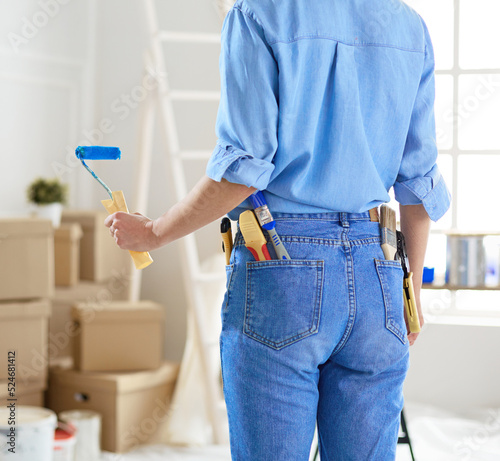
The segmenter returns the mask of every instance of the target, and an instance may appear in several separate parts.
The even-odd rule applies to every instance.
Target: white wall
[[[476,408],[500,408],[500,372],[498,354],[500,346],[499,327],[444,325],[434,324],[426,325],[424,331],[410,350],[410,368],[405,385],[405,398],[411,401],[435,405],[459,413],[469,414]]]
[[[122,189],[132,207],[135,188],[135,172],[139,142],[139,123],[144,104],[137,100],[143,76],[145,48],[149,45],[142,0],[23,0],[19,2],[1,2],[0,7],[0,97],[3,109],[0,113],[1,168],[0,195],[0,215],[26,214],[29,210],[25,197],[26,186],[37,176],[51,177],[60,176],[70,187],[70,207],[100,209],[100,200],[107,197],[102,189],[81,166],[74,156],[76,145],[88,143],[120,146],[122,150],[122,161],[94,163],[95,170],[112,189]],[[143,273],[142,298],[164,303],[167,310],[165,358],[181,360],[185,338],[185,293],[179,265],[178,243],[152,253],[156,262]],[[219,90],[218,62],[219,45],[209,45],[205,50],[190,46],[165,46],[171,88]],[[161,0],[157,2],[162,28],[220,33],[221,19],[216,9],[217,3],[210,0],[185,0],[178,2]],[[212,149],[216,141],[214,131],[218,102],[198,104],[192,103],[176,104],[181,145],[185,149]],[[146,212],[150,217],[157,217],[173,203],[170,172],[165,157],[161,137],[156,135],[149,200]],[[215,225],[197,233],[203,258],[220,251],[220,238]],[[192,186],[204,171],[204,162],[187,164],[188,182]]]
[[[92,66],[89,46],[93,20],[92,10],[93,2],[60,0],[42,2],[24,0],[20,2],[1,2],[0,8],[0,100],[2,104],[0,132],[1,151],[0,214],[9,214],[26,212],[25,190],[29,182],[38,176],[55,176],[54,167],[66,165],[65,157],[68,149],[74,149],[80,127],[88,117],[91,107],[86,101],[92,78]],[[69,169],[64,176],[71,184],[71,202],[76,204],[78,178],[73,169]]]

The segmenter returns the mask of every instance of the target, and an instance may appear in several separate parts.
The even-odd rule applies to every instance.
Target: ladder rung
[[[220,92],[216,91],[198,91],[178,90],[170,91],[170,96],[172,100],[191,101],[216,101],[220,100]]]
[[[199,272],[199,273],[193,275],[192,277],[194,281],[201,282],[207,282],[222,281],[226,278],[224,273],[208,273],[210,272],[203,273]]]
[[[220,345],[219,340],[215,340],[213,341],[204,341],[202,345],[205,349],[208,348],[212,348],[219,347]]]
[[[210,158],[212,154],[213,151],[209,150],[193,150],[191,151],[180,151],[179,156],[184,160],[206,160]]]
[[[210,33],[186,32],[160,31],[157,36],[161,41],[172,42],[197,43],[221,43],[221,39],[220,34]]]

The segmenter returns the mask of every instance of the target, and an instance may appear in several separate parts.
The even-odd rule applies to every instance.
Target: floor
[[[407,421],[416,461],[500,461],[500,408],[479,411],[473,416],[465,417],[431,407],[413,403],[407,403],[405,409]],[[156,445],[142,447],[132,452],[122,455],[107,453],[102,454],[101,461],[230,461],[229,449],[223,446],[178,448]],[[407,445],[399,445],[398,450],[397,461],[412,461]]]

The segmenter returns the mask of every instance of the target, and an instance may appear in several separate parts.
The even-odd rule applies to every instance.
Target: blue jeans
[[[227,289],[222,309],[223,326],[220,341],[224,391],[229,420],[232,461],[307,461],[316,424],[318,428],[321,461],[383,461],[395,459],[400,415],[403,405],[402,387],[408,368],[408,343],[403,311],[402,270],[399,262],[385,260],[380,245],[379,224],[371,221],[367,213],[275,214],[276,228],[292,259],[256,262],[237,232],[230,265],[227,269]],[[272,245],[267,243],[271,256],[275,257]]]

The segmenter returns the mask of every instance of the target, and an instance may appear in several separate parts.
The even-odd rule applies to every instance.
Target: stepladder
[[[179,266],[182,272],[187,304],[188,334],[176,390],[173,397],[169,438],[172,443],[227,443],[227,423],[223,398],[217,336],[217,322],[214,318],[220,309],[220,304],[214,307],[213,302],[222,301],[220,293],[224,286],[224,264],[208,268],[202,263],[196,237],[190,234],[179,241]],[[149,35],[149,44],[145,61],[145,76],[156,80],[157,85],[143,105],[140,126],[139,162],[137,162],[135,207],[142,210],[146,209],[148,198],[148,187],[152,166],[152,153],[157,133],[160,136],[174,201],[179,201],[187,195],[188,189],[185,163],[194,161],[206,164],[214,146],[199,150],[182,149],[179,133],[179,124],[174,105],[178,102],[188,101],[193,104],[211,101],[218,103],[220,91],[170,88],[169,70],[173,64],[168,61],[164,48],[165,44],[190,44],[199,47],[217,47],[217,54],[220,48],[220,33],[184,32],[160,29],[156,0],[143,0]],[[200,437],[188,440],[179,435],[183,430],[188,431],[203,418],[207,419],[206,430],[200,430]],[[214,5],[222,16],[233,2],[225,0]],[[196,411],[190,423],[189,411]],[[200,405],[192,405],[197,398]],[[206,295],[211,292],[216,295]]]

